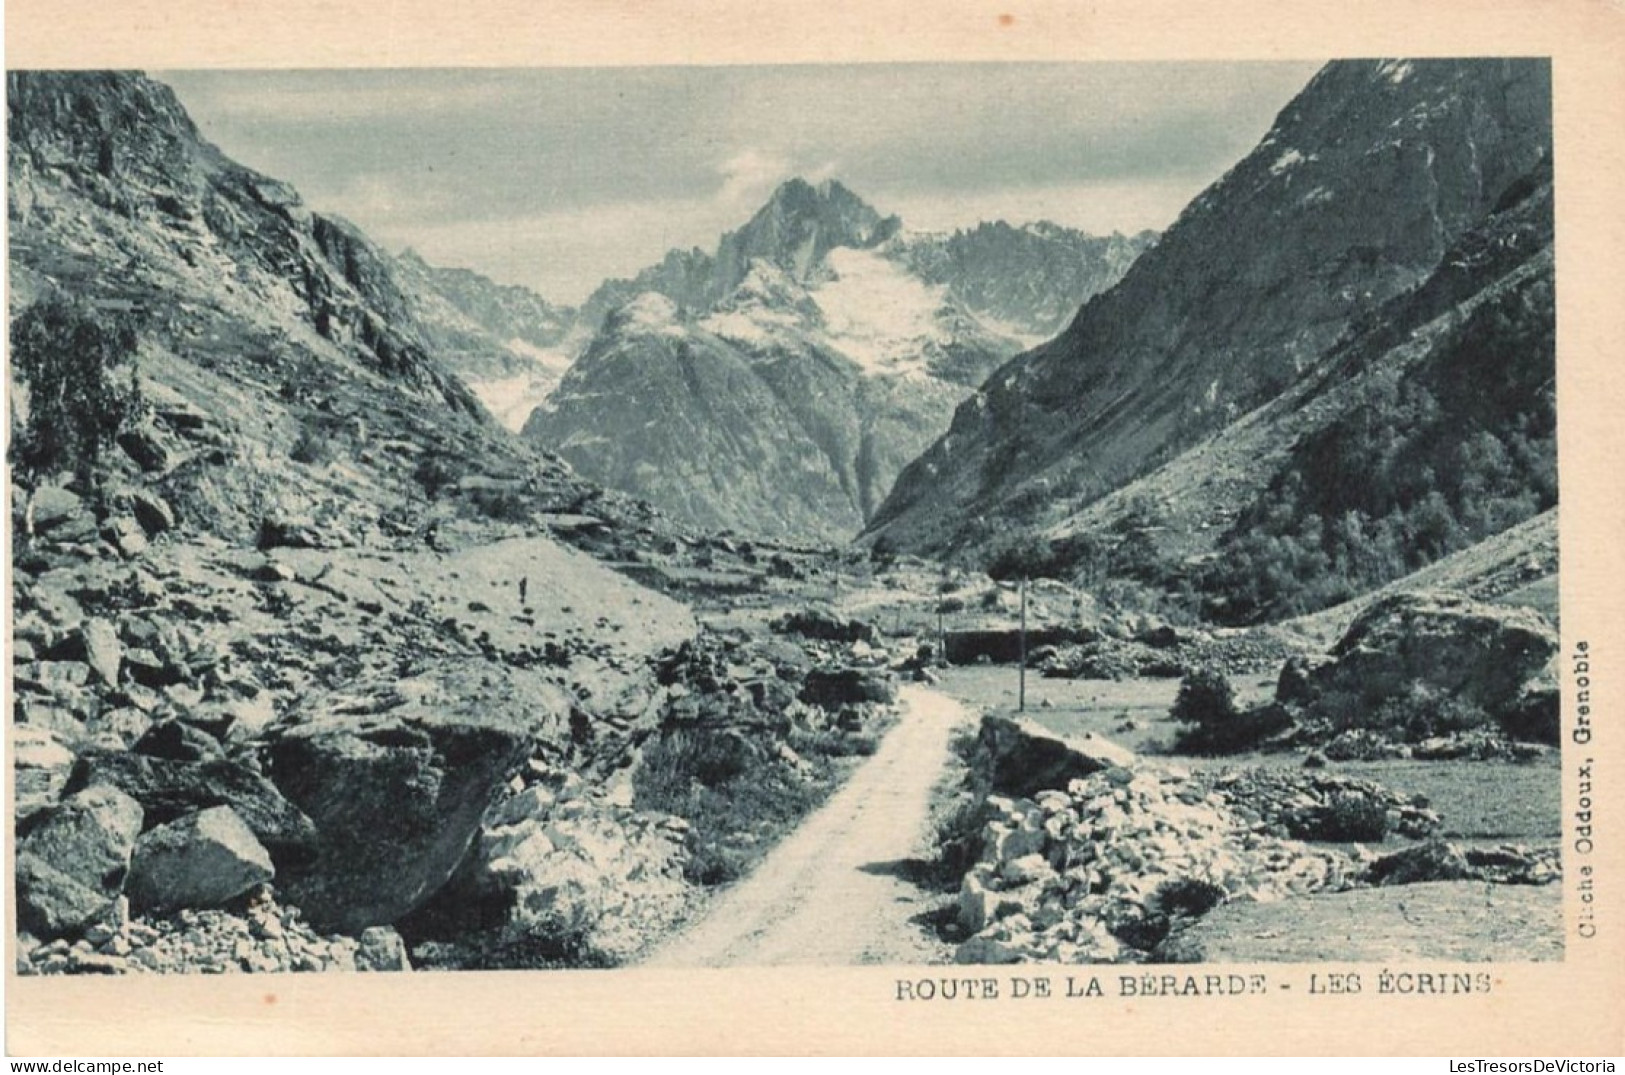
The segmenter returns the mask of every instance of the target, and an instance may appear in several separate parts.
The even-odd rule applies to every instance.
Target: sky
[[[205,136],[241,163],[293,184],[314,209],[346,217],[395,253],[410,246],[433,264],[471,268],[501,282],[527,285],[553,302],[577,304],[607,276],[630,276],[674,247],[713,249],[721,233],[742,225],[784,179],[838,179],[879,210],[918,230],[948,230],[998,218],[1017,223],[1046,219],[1099,234],[1165,228],[1191,199],[1250,150],[1320,64],[1284,63],[997,64],[452,70],[172,71],[153,73],[173,87]]]

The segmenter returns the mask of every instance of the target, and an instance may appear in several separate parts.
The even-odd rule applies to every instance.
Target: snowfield
[[[552,347],[540,347],[519,338],[510,339],[503,344],[511,354],[530,363],[532,367],[509,377],[484,380],[465,378],[465,382],[488,411],[506,428],[516,433],[521,431],[533,410],[547,401],[587,341],[585,332],[574,332]]]
[[[825,260],[833,276],[811,293],[823,317],[832,343],[870,374],[930,376],[925,355],[929,344],[947,342],[947,336],[935,318],[945,301],[947,288],[927,285],[887,258],[873,252],[843,248],[830,251]]]

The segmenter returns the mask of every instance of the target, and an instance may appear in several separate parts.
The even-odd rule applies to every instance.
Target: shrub
[[[33,305],[11,325],[11,361],[18,376],[28,385],[27,417],[22,429],[13,429],[12,462],[29,482],[63,470],[72,470],[77,478],[89,485],[97,463],[122,426],[141,406],[136,375],[121,379],[115,371],[134,356],[137,340],[136,323],[127,315],[106,313],[58,296]]]
[[[289,453],[294,461],[313,466],[324,465],[333,461],[337,454],[331,437],[323,430],[306,425]]]
[[[476,489],[471,496],[474,506],[486,517],[497,521],[520,523],[528,521],[531,516],[531,505],[527,498],[512,490],[500,489]]]
[[[741,734],[727,732],[675,731],[646,746],[638,777],[649,783],[647,790],[669,796],[674,792],[681,796],[695,780],[707,787],[717,787],[749,770],[759,754]]]
[[[980,861],[984,850],[984,831],[989,813],[983,795],[963,794],[957,798],[951,811],[937,824],[935,844],[937,848],[937,871],[943,878],[957,881]]]
[[[1180,750],[1199,753],[1228,753],[1250,748],[1292,726],[1294,717],[1285,707],[1272,703],[1244,711],[1236,709],[1232,687],[1222,674],[1216,670],[1201,668],[1185,673],[1170,716],[1188,726],[1176,735],[1176,744]]]
[[[1232,686],[1221,672],[1207,668],[1196,668],[1183,675],[1177,697],[1170,714],[1178,722],[1209,726],[1233,721],[1237,714]]]
[[[989,553],[985,569],[987,575],[996,580],[1006,581],[1024,578],[1050,577],[1059,573],[1061,567],[1049,542],[1032,533],[1018,533],[999,541]]]
[[[1159,912],[1171,916],[1198,917],[1206,914],[1225,900],[1228,895],[1222,886],[1204,880],[1192,878],[1179,878],[1162,883],[1152,896],[1152,904]]]
[[[1313,831],[1305,834],[1304,838],[1332,842],[1379,842],[1385,838],[1389,826],[1387,809],[1382,803],[1367,795],[1349,792],[1339,792],[1332,796]]]
[[[1394,742],[1418,742],[1424,739],[1478,729],[1491,725],[1490,717],[1480,709],[1452,695],[1419,683],[1412,683],[1378,703],[1354,696],[1332,696],[1324,707],[1332,714],[1334,728],[1339,731],[1354,729],[1367,731]]]
[[[763,749],[770,738],[752,739],[742,727],[704,731],[680,729],[645,744],[642,761],[633,777],[637,807],[684,817],[690,827],[685,842],[688,853],[684,877],[701,886],[725,884],[743,875],[777,839],[823,799],[830,786],[825,769],[818,769],[810,779]]]
[[[441,491],[457,482],[461,476],[460,468],[447,456],[432,454],[421,457],[413,473],[413,478],[431,500],[437,498]]]

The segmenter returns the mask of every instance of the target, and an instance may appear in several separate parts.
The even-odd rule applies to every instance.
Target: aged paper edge
[[[1567,956],[1562,963],[1477,965],[1495,978],[1489,995],[1310,997],[1301,989],[1259,997],[1017,1001],[906,1003],[895,1000],[898,979],[961,975],[956,968],[755,969],[693,972],[607,971],[89,980],[18,978],[6,963],[7,1052],[32,1055],[425,1054],[1302,1054],[1568,1055],[1625,1053],[1625,874],[1617,665],[1625,508],[1616,465],[1625,443],[1616,415],[1625,398],[1615,356],[1625,328],[1618,287],[1625,233],[1619,182],[1625,159],[1625,7],[1607,0],[1459,0],[1273,5],[1250,0],[1062,3],[1055,0],[979,2],[670,3],[497,0],[457,5],[418,0],[288,0],[275,4],[211,4],[201,0],[12,0],[5,13],[8,68],[341,67],[1056,61],[1502,55],[1549,56],[1554,61],[1563,632],[1566,653],[1583,638],[1593,650],[1592,700],[1601,728],[1590,748],[1565,747],[1565,844],[1571,846],[1580,762],[1595,758],[1595,940],[1577,938],[1576,855],[1566,847]],[[1316,967],[1231,968],[1297,984]],[[1573,677],[1564,680],[1565,722],[1574,721]],[[1029,968],[1061,980],[1067,968]]]

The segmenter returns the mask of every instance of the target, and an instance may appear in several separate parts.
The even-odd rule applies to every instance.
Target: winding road
[[[700,967],[941,962],[951,953],[947,946],[934,943],[916,919],[941,898],[909,880],[931,854],[930,811],[934,790],[944,771],[953,730],[970,718],[958,702],[936,691],[912,685],[902,688],[902,720],[842,788],[767,856],[754,872],[725,893],[691,926],[654,951],[645,965],[655,967]]]

